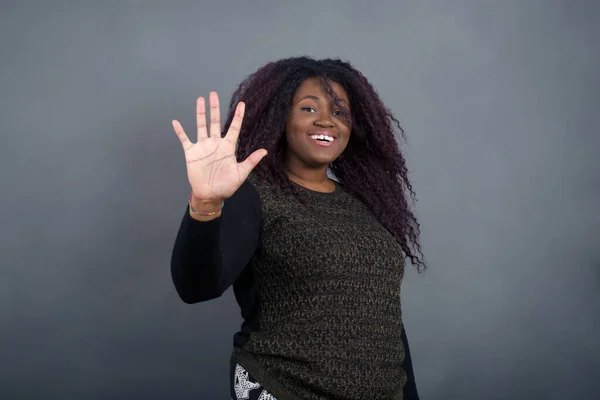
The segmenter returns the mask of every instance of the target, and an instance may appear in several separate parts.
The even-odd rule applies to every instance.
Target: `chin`
[[[325,158],[326,157],[319,157],[317,158],[312,158],[309,163],[309,165],[315,168],[323,167],[324,166],[328,166],[334,161],[335,161],[337,157],[333,158],[329,157]]]

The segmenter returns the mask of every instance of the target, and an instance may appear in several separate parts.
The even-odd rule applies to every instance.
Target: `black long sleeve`
[[[405,357],[402,366],[404,370],[407,375],[407,381],[403,389],[404,400],[419,400],[419,397],[416,385],[408,341],[406,333],[404,326],[403,325],[401,337],[404,344],[405,350]]]
[[[210,300],[221,296],[233,283],[241,273],[252,256],[258,244],[262,223],[262,214],[259,194],[247,180],[225,203],[221,216],[211,221],[201,222],[191,218],[187,207],[176,238],[171,259],[171,274],[174,285],[181,299],[189,304]]]

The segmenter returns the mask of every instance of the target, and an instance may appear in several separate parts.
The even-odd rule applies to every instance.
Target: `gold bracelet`
[[[195,210],[192,205],[191,202],[192,198],[192,194],[190,194],[188,201],[190,211],[194,214],[198,215],[199,216],[211,216],[215,215],[221,211],[223,209],[224,205],[224,200],[222,203],[219,209],[215,211],[208,213],[201,213]]]

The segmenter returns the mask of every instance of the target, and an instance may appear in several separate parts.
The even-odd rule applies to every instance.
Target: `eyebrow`
[[[320,100],[321,99],[317,96],[313,95],[307,95],[302,98],[297,101],[299,102],[303,100],[306,99]],[[346,99],[341,98],[337,98],[341,101],[347,104],[349,103],[345,100]]]

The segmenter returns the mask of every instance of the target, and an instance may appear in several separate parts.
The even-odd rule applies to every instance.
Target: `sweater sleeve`
[[[226,200],[220,217],[207,222],[198,221],[191,217],[187,207],[176,238],[171,257],[171,275],[177,293],[185,303],[191,304],[218,298],[230,287],[242,272],[252,256],[258,244],[262,223],[262,212],[259,194],[251,183],[246,180],[233,196]]]
[[[401,336],[405,349],[405,357],[402,366],[407,375],[407,381],[403,390],[404,400],[419,400],[419,396],[417,390],[410,351],[405,329],[403,324]]]

